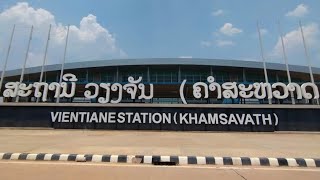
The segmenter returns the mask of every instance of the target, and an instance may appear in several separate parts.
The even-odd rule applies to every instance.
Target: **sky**
[[[13,26],[16,25],[13,38],[12,46],[8,61],[8,69],[16,69],[22,67],[25,57],[27,57],[27,67],[38,66],[42,64],[50,23],[51,29],[47,60],[47,64],[57,64],[62,63],[68,24],[70,26],[66,58],[66,62],[73,62],[98,60],[146,58],[191,58],[230,59],[256,61],[262,61],[257,30],[257,22],[259,22],[265,59],[269,62],[284,63],[279,28],[283,36],[289,64],[307,65],[301,34],[299,27],[299,21],[301,21],[312,66],[320,67],[320,0],[292,0],[288,1],[270,0],[266,1],[246,0],[203,0],[199,1],[189,0],[81,0],[74,1],[56,0],[32,0],[26,1],[0,0],[0,67],[2,68],[7,51]],[[32,38],[28,55],[26,53],[31,30],[31,26],[33,26]]]

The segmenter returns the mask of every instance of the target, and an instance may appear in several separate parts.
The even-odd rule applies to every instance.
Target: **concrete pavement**
[[[140,155],[158,155],[211,156],[256,157],[289,157],[320,158],[320,133],[287,133],[283,132],[279,133],[242,133],[190,132],[128,131],[103,131],[81,130],[42,130],[0,129],[0,152],[51,153],[102,154],[117,154]]]
[[[243,133],[189,132],[113,131],[71,130],[58,130],[46,129],[48,130],[24,129],[0,129],[0,152],[43,153],[62,153],[95,154],[168,155],[175,155],[186,156],[191,155],[198,156],[271,157],[289,157],[320,158],[320,133],[283,132],[277,133]],[[143,179],[236,179],[320,179],[320,168],[309,168],[240,166],[199,165],[195,166],[191,165],[187,166],[157,166],[138,164],[120,164],[106,163],[72,162],[32,161],[0,160],[0,179],[4,179],[8,180],[15,179],[31,179],[33,180],[42,179]]]
[[[288,168],[254,168],[232,167],[224,167],[190,166],[161,166],[139,165],[99,164],[101,163],[77,163],[41,162],[33,161],[29,162],[13,161],[0,161],[0,179],[13,180],[17,179],[32,180],[41,180],[45,179],[49,180],[57,179],[61,180],[68,179],[75,179],[82,180],[89,179],[102,180],[132,179],[147,180],[166,179],[204,179],[239,180],[248,179],[252,180],[259,179],[288,179],[292,180],[309,179],[320,179],[320,169]]]

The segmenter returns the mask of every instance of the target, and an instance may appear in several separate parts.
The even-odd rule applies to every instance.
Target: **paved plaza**
[[[291,157],[316,158],[320,157],[320,133],[286,132],[264,133],[247,133],[202,132],[175,132],[153,131],[108,131],[86,130],[57,130],[49,129],[45,130],[27,129],[0,129],[0,152],[7,152],[32,153],[65,153],[88,154],[104,154],[147,155],[164,155],[219,156],[224,157],[228,156],[235,157]]]

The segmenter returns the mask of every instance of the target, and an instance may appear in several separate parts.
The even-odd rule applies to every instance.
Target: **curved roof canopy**
[[[263,67],[262,62],[252,61],[237,60],[215,59],[210,59],[188,58],[150,58],[148,59],[127,59],[105,60],[90,61],[80,62],[71,62],[65,64],[65,69],[74,69],[85,68],[113,66],[128,66],[151,65],[194,65],[215,66],[238,67],[253,68],[262,69]],[[290,71],[296,72],[309,73],[308,66],[290,65],[289,66]],[[276,63],[266,63],[267,69],[274,70],[278,70],[285,71],[286,69],[284,64]],[[26,68],[25,74],[30,74],[37,73],[41,72],[41,66],[36,67]],[[45,67],[45,71],[56,71],[61,69],[61,64],[56,64],[54,65],[48,65]],[[6,76],[15,76],[21,74],[21,69],[17,69],[15,70],[10,70],[6,72]],[[312,67],[314,74],[320,74],[320,68]]]

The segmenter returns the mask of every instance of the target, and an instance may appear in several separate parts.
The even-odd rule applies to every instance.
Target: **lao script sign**
[[[214,98],[221,99],[227,99],[231,98],[233,99],[242,98],[246,99],[250,98],[263,99],[267,98],[268,99],[286,99],[289,95],[292,92],[296,94],[296,99],[319,99],[319,92],[318,88],[314,83],[306,82],[301,85],[294,83],[285,84],[281,82],[277,82],[272,84],[268,83],[258,82],[247,85],[235,82],[227,82],[220,84],[215,81],[214,77],[209,76],[206,82],[197,82],[193,84],[193,98],[199,99],[200,98],[209,98],[209,93],[216,92],[217,96]],[[146,85],[142,83],[142,77],[140,77],[136,80],[132,77],[128,77],[128,83],[123,85],[119,83],[89,83],[85,85],[84,97],[90,99],[97,99],[99,103],[105,104],[106,103],[120,103],[122,99],[123,93],[128,93],[131,99],[152,99],[154,95],[154,88],[153,84]],[[71,98],[75,96],[78,78],[74,75],[74,74],[63,74],[63,83],[51,82],[52,83],[41,82],[36,82],[28,84],[16,82],[9,82],[4,85],[6,89],[2,92],[4,97],[28,97],[32,95],[37,98],[41,98],[44,103],[48,100],[48,92],[51,91],[54,93],[54,98]],[[187,81],[186,79],[182,81],[179,89],[181,101],[185,104],[187,104],[186,98],[184,94],[184,89]],[[114,91],[117,95],[115,100],[110,94]],[[98,96],[102,89],[105,93],[103,97]],[[148,86],[149,92],[146,91],[146,86]]]

